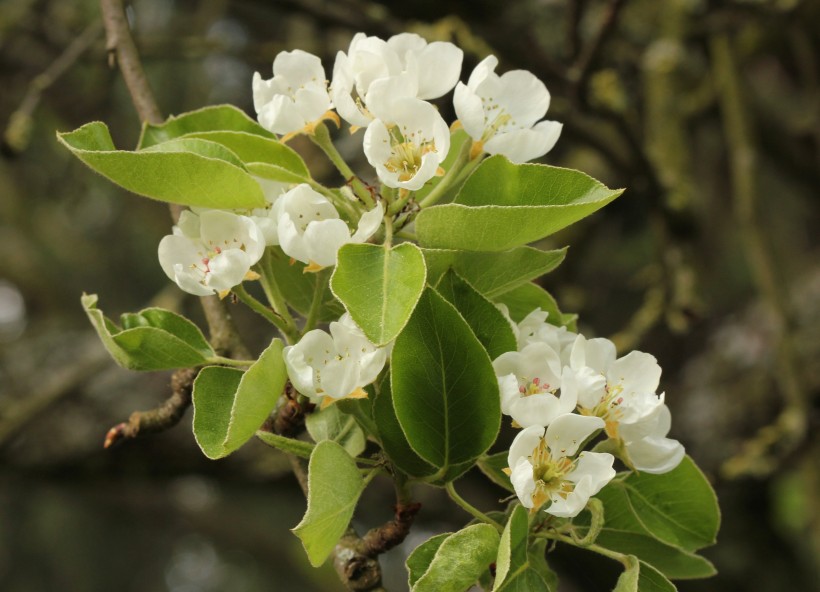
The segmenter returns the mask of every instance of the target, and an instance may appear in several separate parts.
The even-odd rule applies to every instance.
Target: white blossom
[[[442,173],[439,166],[448,153],[450,145],[450,133],[448,127],[436,109],[430,104],[418,99],[405,97],[392,100],[385,109],[385,120],[377,119],[369,124],[364,137],[364,152],[371,165],[376,169],[379,178],[386,186],[414,191],[419,189],[434,176]]]
[[[455,111],[464,129],[475,142],[472,153],[474,157],[483,152],[503,155],[516,163],[522,163],[543,156],[556,144],[563,125],[553,121],[541,121],[549,107],[550,95],[544,84],[528,71],[514,70],[499,76],[494,72],[499,62],[492,54],[478,64],[470,76],[467,84],[459,83],[456,87],[454,97]]]
[[[253,99],[259,122],[265,129],[277,134],[290,134],[305,130],[310,131],[312,126],[326,117],[336,117],[328,113],[332,107],[323,67],[319,58],[301,50],[295,50],[291,52],[279,52],[273,63],[273,78],[265,81],[257,71],[253,78]]]
[[[252,267],[262,256],[265,246],[265,240],[257,225],[248,217],[221,210],[207,210],[198,214],[188,211],[182,212],[178,223],[173,230],[173,234],[163,238],[159,245],[158,253],[160,264],[167,276],[174,281],[186,292],[200,296],[222,293],[241,283]]]
[[[664,402],[664,394],[656,395],[662,371],[655,358],[647,353],[635,351],[617,359],[614,343],[604,338],[588,339],[579,334],[571,350],[570,364],[578,386],[578,406],[580,413],[601,418],[605,421],[605,429],[608,437],[622,440],[632,465],[636,470],[652,473],[664,473],[676,467],[684,456],[684,448],[678,441],[667,438],[671,423],[671,416]]]
[[[513,322],[505,305],[501,304],[500,309],[510,323],[516,338],[519,352],[527,346],[533,343],[544,343],[550,346],[558,355],[563,365],[568,365],[571,348],[575,341],[577,334],[570,331],[564,326],[559,327],[547,322],[548,313],[537,308],[531,312],[519,323]]]
[[[537,425],[526,428],[517,435],[512,444],[508,456],[508,463],[511,481],[518,497],[524,507],[537,510],[549,503],[545,511],[558,517],[573,517],[579,514],[590,498],[601,490],[616,474],[613,468],[614,457],[607,453],[581,452],[577,458],[573,459],[579,447],[596,431],[604,426],[603,419],[572,414],[566,414],[558,417],[545,429]]]
[[[340,115],[353,126],[365,127],[375,117],[380,117],[379,106],[386,98],[413,97],[426,100],[440,97],[454,87],[460,74],[463,52],[452,43],[444,42],[429,43],[417,34],[405,33],[394,36],[386,41],[359,32],[352,40],[347,53],[339,51],[335,62],[331,90],[333,101]]]
[[[557,416],[571,412],[576,406],[576,390],[572,389],[568,390],[562,389],[561,362],[554,350],[544,343],[531,343],[520,352],[507,352],[498,357],[493,363],[499,385],[502,413],[510,416],[521,428],[536,425],[545,426],[550,424]],[[555,394],[560,390],[560,395]]]
[[[301,393],[314,399],[328,397],[333,400],[351,396],[364,396],[361,388],[375,381],[385,364],[390,351],[389,347],[377,347],[369,341],[346,312],[337,322],[330,323],[329,333],[318,329],[307,332],[296,345],[284,347],[283,354],[289,377],[295,388]]]
[[[272,215],[276,218],[279,244],[286,254],[299,261],[309,264],[309,270],[313,271],[336,264],[337,250],[344,244],[365,242],[377,231],[383,218],[383,207],[379,202],[375,208],[363,215],[359,221],[357,230],[352,234],[346,223],[340,218],[338,212],[329,200],[306,184],[300,184],[287,192],[279,198],[274,206]]]

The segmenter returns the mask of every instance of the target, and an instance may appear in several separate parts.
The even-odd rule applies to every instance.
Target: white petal
[[[312,85],[323,84],[326,76],[319,57],[299,49],[289,52],[280,52],[273,61],[273,72],[275,77],[282,77],[295,92],[300,87]]]
[[[614,362],[607,371],[608,382],[613,385],[619,384],[623,386],[624,392],[655,393],[658,387],[662,371],[654,356],[640,351],[633,351]]]
[[[522,70],[516,70],[507,72],[501,76],[500,81],[501,94],[493,99],[513,118],[513,126],[523,128],[530,128],[545,115],[549,106],[550,96],[544,84],[530,72]]]
[[[544,131],[533,129],[518,129],[496,134],[484,144],[484,150],[490,154],[502,154],[514,163],[521,164],[540,157],[547,153],[554,145],[560,133],[560,123],[556,134],[554,130]]]
[[[552,457],[557,459],[574,455],[577,450],[595,431],[604,427],[605,421],[600,418],[569,413],[558,417],[548,426],[545,437]]]
[[[283,351],[283,355],[288,371],[289,377],[294,386],[300,393],[313,397],[322,396],[317,391],[315,377],[315,369],[323,367],[335,354],[334,346],[331,336],[322,330],[312,330],[303,336],[296,346],[288,346]]]
[[[298,131],[304,128],[307,122],[301,114],[296,106],[295,101],[291,98],[281,94],[273,96],[269,102],[262,107],[258,114],[258,122],[267,130],[277,134],[286,134]]]
[[[199,215],[189,210],[183,210],[181,213],[176,225],[183,235],[191,239],[198,240],[201,236]]]
[[[428,100],[440,97],[451,90],[459,79],[463,58],[463,51],[450,42],[433,42],[428,45],[417,54],[418,66],[419,71],[418,98]]]
[[[307,263],[309,259],[307,246],[303,238],[303,234],[299,230],[288,212],[283,212],[279,218],[277,231],[281,248],[291,258]]]
[[[321,375],[321,386],[324,392],[332,398],[336,399],[344,397],[351,393],[358,387],[359,371],[359,367],[356,361],[348,358],[344,358],[340,360],[334,359],[329,361],[327,365],[320,369]]]
[[[499,78],[495,75],[494,71],[498,64],[498,59],[493,55],[489,55],[477,65],[469,77],[467,85],[472,89],[476,89],[490,77]]]
[[[314,122],[320,119],[332,106],[330,99],[326,91],[322,91],[314,89],[299,89],[295,95],[295,101],[296,107],[303,119],[307,122]]]
[[[597,494],[611,479],[615,477],[616,472],[613,468],[614,458],[612,454],[606,453],[587,452],[585,451],[580,453],[575,469],[565,476],[566,480],[579,483],[583,480],[588,480],[588,490],[590,496]]]
[[[249,258],[246,253],[238,249],[228,249],[210,259],[209,265],[210,269],[208,276],[207,283],[209,287],[218,292],[228,290],[241,283],[250,268]]]
[[[383,220],[384,214],[384,210],[381,203],[377,203],[375,207],[371,210],[362,215],[359,221],[357,230],[352,236],[350,242],[357,243],[361,243],[366,241],[374,235],[379,228]]]
[[[303,239],[306,246],[308,261],[303,261],[307,263],[312,261],[323,267],[335,265],[338,251],[341,246],[349,242],[351,237],[350,231],[345,222],[340,219],[328,219],[309,223],[304,233]]]
[[[510,479],[516,493],[521,503],[524,507],[529,509],[533,507],[532,496],[535,490],[535,483],[533,477],[533,468],[529,461],[524,457],[517,459],[516,464],[510,466],[511,472]]]
[[[549,393],[542,393],[524,397],[519,396],[509,404],[509,415],[522,427],[538,426],[542,427],[548,425],[558,417],[569,412],[574,409],[574,405],[568,408],[564,401]]]
[[[465,130],[473,140],[479,140],[484,132],[485,127],[484,110],[481,98],[471,89],[459,81],[455,88],[453,103],[457,117]]]
[[[625,444],[627,452],[634,467],[639,471],[655,474],[660,474],[668,472],[676,468],[685,455],[685,449],[676,439],[648,437],[643,439]]]
[[[416,77],[406,73],[400,74],[375,80],[370,86],[365,99],[367,107],[372,115],[388,124],[392,123],[391,103],[398,98],[407,97],[414,98],[418,91],[418,82]]]
[[[508,455],[508,466],[512,468],[516,466],[520,458],[529,458],[539,444],[544,435],[544,428],[541,426],[531,426],[524,429],[516,435],[510,447]]]
[[[391,156],[391,148],[389,131],[384,123],[379,120],[374,120],[367,127],[363,140],[363,150],[366,157],[371,166],[375,168],[382,166],[388,161]]]

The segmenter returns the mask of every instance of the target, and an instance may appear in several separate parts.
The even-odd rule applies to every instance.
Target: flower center
[[[614,386],[608,383],[605,387],[605,394],[594,408],[588,408],[580,407],[579,410],[582,415],[601,417],[605,422],[605,431],[608,437],[613,438],[618,438],[618,426],[623,414],[623,410],[620,405],[624,402],[623,391],[623,387],[620,383]]]
[[[397,125],[389,129],[391,148],[391,154],[384,166],[391,173],[398,173],[399,181],[407,181],[413,178],[421,167],[423,156],[428,153],[436,151],[434,142],[423,137],[422,130],[415,131],[399,130]]]
[[[531,381],[527,381],[524,377],[524,384],[519,386],[519,391],[522,396],[526,397],[547,392],[551,392],[549,383],[542,383],[539,377],[534,377]]]
[[[538,508],[551,499],[551,494],[556,494],[564,498],[575,489],[573,483],[565,480],[565,476],[575,468],[572,460],[565,457],[554,459],[550,453],[545,440],[542,438],[530,458],[533,469],[533,479],[535,483],[535,490],[532,496],[534,508]]]

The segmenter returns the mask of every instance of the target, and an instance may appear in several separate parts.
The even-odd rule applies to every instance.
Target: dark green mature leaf
[[[492,360],[504,353],[517,350],[517,341],[510,324],[499,309],[451,269],[442,278],[436,287],[437,292],[452,304],[467,322],[475,335],[485,348]]]
[[[462,592],[479,579],[495,559],[499,543],[499,533],[489,524],[475,524],[452,534],[442,541],[425,572],[419,577],[411,588],[411,592]]]
[[[422,211],[416,219],[416,229],[420,244],[425,247],[487,251],[502,251],[539,240],[593,213],[620,195],[623,190],[611,190],[580,171],[537,164],[513,164],[500,154],[487,159],[471,174],[460,191],[454,203],[430,207]]]
[[[272,447],[282,451],[305,459],[309,459],[316,445],[311,443],[282,436],[271,432],[263,431],[257,431],[256,436],[263,442]]]
[[[330,284],[333,294],[343,303],[353,319],[370,341],[379,346],[389,343],[402,331],[419,299],[426,281],[426,269],[423,256],[418,248],[410,243],[404,243],[389,249],[381,246],[366,244],[346,244],[338,251],[338,261],[332,276]]]
[[[477,464],[478,468],[493,482],[513,494],[514,490],[509,477],[503,470],[508,468],[508,452],[504,451],[490,455],[479,457]]]
[[[453,466],[472,462],[494,442],[500,427],[500,406],[497,381],[488,355],[459,313],[432,288],[424,291],[405,329],[396,341],[391,359],[391,383],[395,413],[410,446],[421,458],[439,468],[441,474],[446,474]]]
[[[565,258],[567,249],[545,251],[531,247],[518,247],[509,251],[489,252],[463,251],[444,249],[422,249],[428,270],[428,284],[435,285],[448,268],[452,268],[478,291],[488,298],[492,299],[555,269]]]
[[[506,305],[513,321],[519,322],[535,309],[539,308],[548,313],[547,322],[556,326],[565,326],[571,331],[575,331],[575,322],[578,315],[561,313],[555,300],[546,290],[533,283],[526,283],[497,297],[496,301]]]
[[[366,444],[366,439],[363,431],[354,417],[341,411],[335,404],[306,416],[305,425],[310,436],[317,442],[325,440],[331,440],[341,445],[351,456],[356,457],[364,451]]]
[[[436,467],[423,460],[411,447],[396,417],[389,380],[384,380],[380,391],[375,397],[373,403],[373,418],[377,428],[382,447],[392,462],[403,472],[412,477],[422,478],[431,476],[437,471]]]
[[[317,568],[326,560],[347,528],[359,498],[365,486],[365,482],[353,458],[338,444],[328,439],[317,444],[310,459],[308,470],[308,501],[307,510],[301,522],[291,530],[301,539],[311,564]]]
[[[138,146],[142,149],[176,138],[193,133],[216,131],[228,131],[243,132],[275,140],[276,136],[263,128],[239,109],[231,105],[218,105],[204,108],[168,118],[164,123],[156,125],[148,123],[144,123]]]
[[[191,151],[182,151],[184,143],[176,142],[168,147],[174,152],[155,149],[136,152],[116,150],[107,127],[102,122],[91,122],[72,132],[57,135],[59,141],[88,166],[115,183],[137,194],[175,204],[227,209],[263,207],[266,203],[259,183],[237,162],[237,157],[218,144],[197,140],[189,145]]]
[[[217,459],[226,456],[239,448],[256,433],[275,407],[287,380],[287,371],[282,357],[283,343],[275,338],[255,363],[244,372],[230,368],[210,367],[201,370],[194,383],[193,398],[194,415],[193,420],[193,431],[198,444],[208,458]]]
[[[98,295],[82,295],[81,302],[87,315],[105,347],[119,365],[130,370],[149,371],[193,367],[203,364],[215,354],[198,327],[186,318],[169,311],[157,308],[150,308],[137,313],[128,313],[122,317],[123,328],[118,327],[97,308]]]

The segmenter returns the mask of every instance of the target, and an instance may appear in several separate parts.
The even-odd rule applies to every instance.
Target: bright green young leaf
[[[534,283],[526,283],[497,297],[495,301],[507,305],[511,319],[517,323],[538,307],[548,313],[547,322],[556,326],[566,326],[568,330],[574,331],[577,315],[561,313],[554,298],[544,289]]]
[[[431,288],[424,291],[406,327],[396,341],[391,358],[391,383],[395,413],[409,444],[418,455],[445,473],[454,465],[469,463],[486,451],[495,440],[500,427],[500,406],[497,381],[488,355],[467,324],[453,306]]]
[[[164,151],[155,149],[136,152],[116,150],[107,127],[102,122],[91,122],[72,132],[57,135],[59,141],[88,166],[100,174],[129,191],[158,200],[183,205],[228,209],[263,207],[265,203],[264,195],[257,181],[241,166],[236,164],[236,156],[217,144],[199,140],[190,145],[192,151]],[[182,150],[182,143],[175,143],[168,147]],[[202,155],[203,150],[211,155]]]
[[[141,153],[187,153],[196,154],[208,158],[221,160],[233,165],[244,170],[244,165],[238,156],[226,147],[218,143],[196,138],[180,138],[150,147]]]
[[[338,261],[330,282],[333,294],[343,303],[353,319],[371,341],[378,346],[384,345],[396,338],[405,326],[424,288],[426,277],[426,270],[423,256],[418,248],[410,243],[404,243],[390,249],[370,244],[346,244],[338,251]]]
[[[193,430],[197,442],[207,457],[213,459],[221,458],[235,451],[254,435],[275,407],[287,380],[287,371],[282,357],[283,343],[275,338],[257,361],[244,372],[238,370],[213,366],[201,370],[194,383],[193,398]]]
[[[476,524],[465,528],[447,537],[437,549],[427,569],[411,588],[411,592],[463,592],[471,586],[495,560],[499,543],[499,533],[489,524]]]
[[[170,116],[163,124],[156,125],[148,123],[144,124],[138,146],[141,149],[189,134],[201,132],[220,131],[228,131],[243,132],[275,140],[276,136],[263,128],[239,109],[231,105],[218,105],[207,107],[175,116]]]
[[[304,273],[305,264],[298,262],[291,264],[289,257],[278,247],[269,247],[265,256],[260,264],[268,264],[279,288],[289,306],[304,317],[308,315],[321,275],[329,271],[324,271],[317,273]],[[330,291],[326,289],[319,315],[319,323],[325,323],[339,319],[344,313],[344,307],[335,299]]]
[[[501,535],[501,542],[498,547],[498,557],[495,563],[495,584],[492,592],[549,592],[549,586],[537,569],[530,564],[529,541],[529,521],[527,517],[527,512],[522,505],[516,505]]]
[[[493,454],[479,457],[477,465],[481,472],[497,485],[512,493],[514,490],[509,477],[503,470],[508,468],[508,453],[505,451]]]
[[[119,365],[130,370],[150,371],[192,367],[203,364],[215,354],[197,326],[187,319],[172,312],[156,308],[147,309],[140,312],[123,315],[121,328],[105,317],[102,311],[97,308],[98,295],[83,295],[81,299],[84,310],[105,347]]]
[[[282,451],[305,459],[309,459],[316,445],[311,443],[279,435],[271,432],[263,431],[257,431],[256,436],[264,443],[272,447]]]
[[[435,556],[436,553],[441,545],[452,533],[443,533],[434,536],[429,539],[415,548],[408,557],[406,561],[406,565],[408,572],[408,582],[411,589],[421,576],[426,572]]]
[[[421,458],[411,447],[396,417],[389,380],[384,380],[380,391],[375,397],[373,403],[373,418],[378,430],[379,438],[383,449],[393,463],[403,472],[412,477],[422,478],[431,476],[436,472],[436,468]]]
[[[612,592],[676,592],[676,588],[666,577],[646,563],[640,561],[634,556],[631,555],[626,558],[629,564],[627,568],[619,578]]]
[[[310,177],[309,170],[299,154],[286,145],[274,139],[245,132],[233,131],[210,131],[193,133],[182,138],[198,138],[222,145],[238,156],[243,163],[259,163],[280,168],[283,174],[287,173],[294,179],[304,180]]]
[[[338,444],[328,439],[317,444],[309,461],[308,474],[308,501],[307,510],[301,522],[291,530],[301,539],[311,564],[317,568],[326,560],[347,528],[354,512],[358,500],[365,486],[365,482],[353,458]]]
[[[435,285],[448,268],[452,268],[478,291],[488,298],[492,299],[555,269],[564,260],[567,249],[545,251],[531,247],[518,247],[509,251],[489,252],[462,251],[443,249],[422,249],[428,271],[428,284]]]
[[[308,432],[316,443],[326,440],[331,440],[341,445],[353,458],[364,452],[366,441],[365,434],[354,417],[341,411],[335,404],[306,416],[305,424]]]
[[[437,292],[452,304],[467,322],[475,335],[485,348],[492,360],[504,353],[517,350],[517,341],[510,324],[498,308],[478,292],[467,282],[451,269],[442,278],[436,286]]]
[[[422,211],[416,219],[416,229],[420,244],[425,247],[485,251],[502,251],[539,240],[593,213],[620,195],[623,190],[612,190],[579,171],[538,164],[513,164],[500,154],[486,159],[470,176],[462,187],[454,203],[430,207]]]

